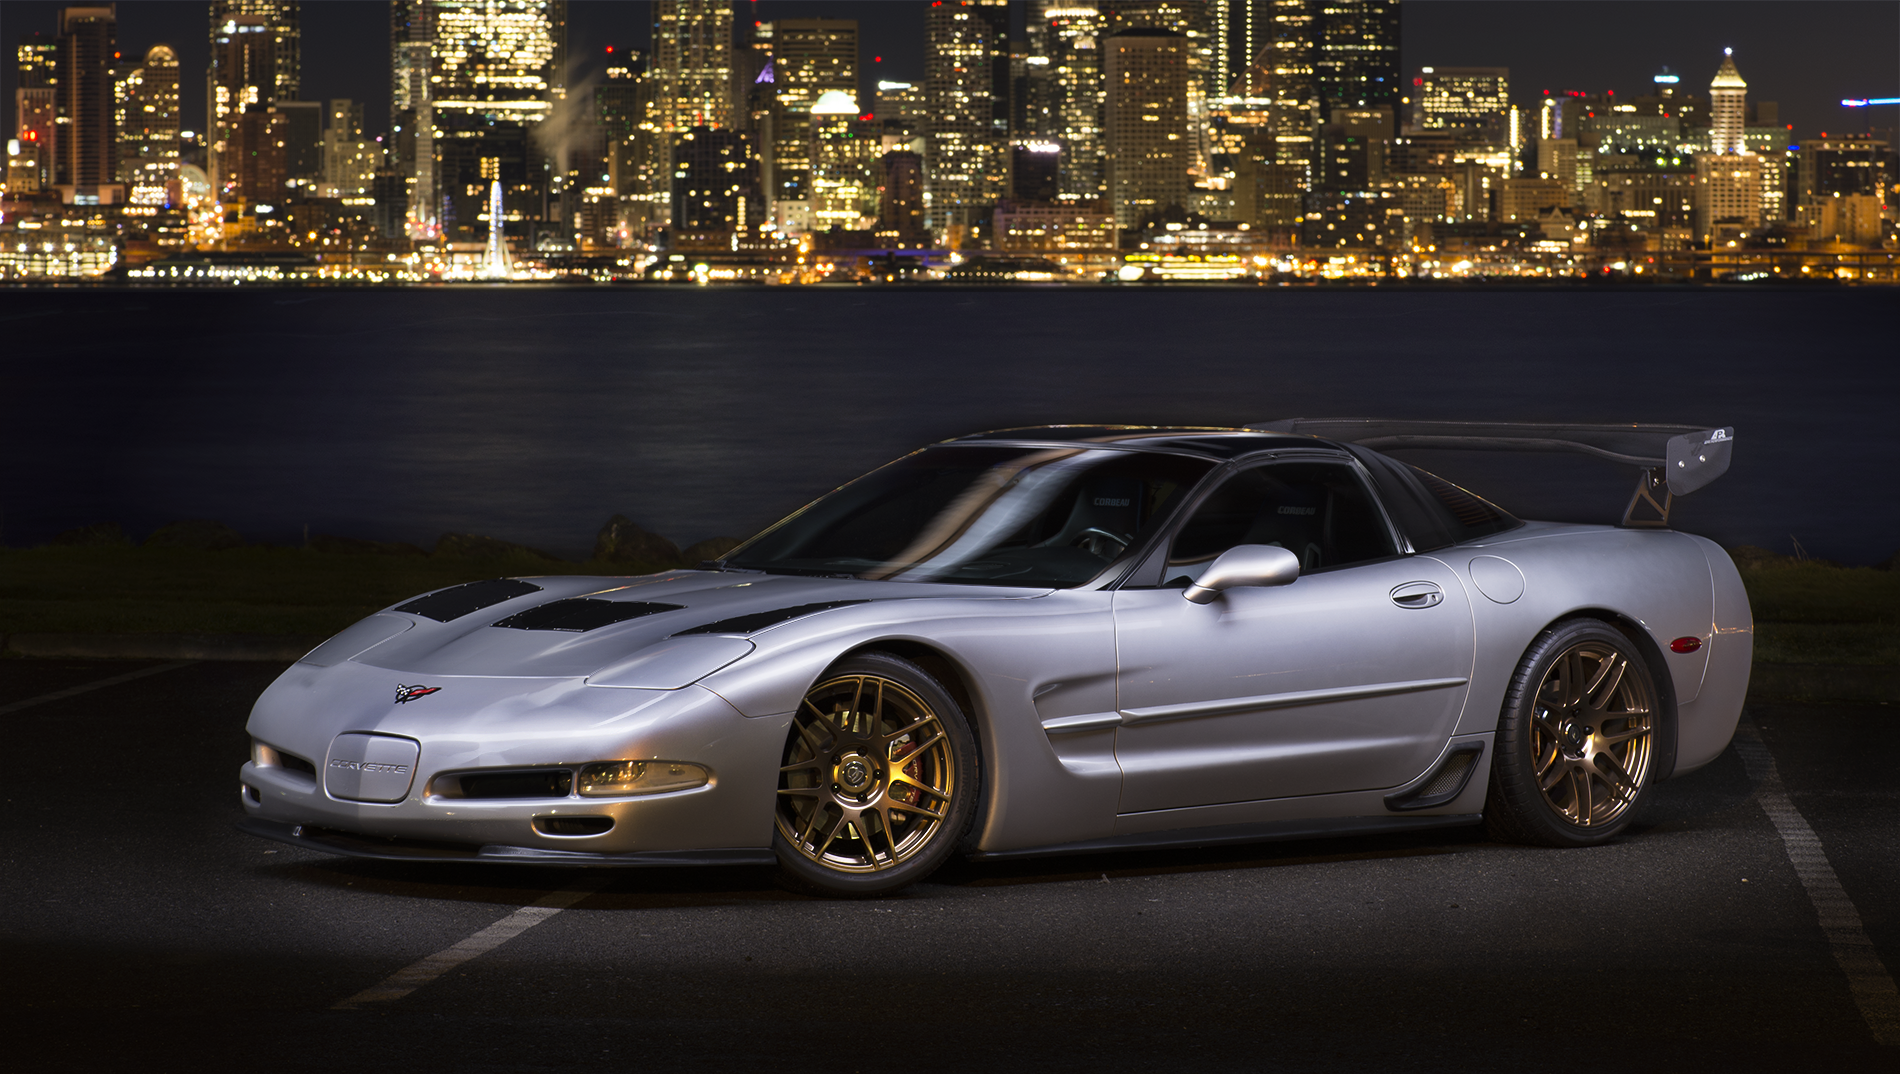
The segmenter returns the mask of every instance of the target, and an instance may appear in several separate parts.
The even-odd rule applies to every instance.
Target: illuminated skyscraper
[[[168,203],[168,191],[177,178],[180,147],[179,64],[173,49],[163,44],[151,47],[140,66],[127,70],[117,85],[116,121],[119,144],[119,181],[126,184],[129,203],[154,207]]]
[[[61,160],[59,186],[72,188],[71,201],[83,201],[114,196],[100,188],[117,182],[117,147],[114,123],[113,69],[116,63],[116,7],[109,5],[62,8],[58,83],[62,130],[58,143]]]
[[[651,75],[655,81],[663,133],[673,138],[695,127],[729,128],[733,126],[733,12],[730,0],[655,0]]]
[[[813,107],[820,99],[832,93],[842,94],[855,103],[858,91],[859,26],[856,20],[824,19],[781,19],[771,24],[773,105],[771,115],[773,188],[768,192],[773,201],[813,201],[810,183]]]
[[[1698,239],[1705,241],[1716,239],[1718,230],[1729,229],[1740,231],[1760,226],[1763,222],[1762,203],[1765,178],[1762,157],[1748,151],[1745,142],[1747,84],[1739,74],[1731,55],[1727,53],[1710,85],[1711,111],[1711,152],[1696,154],[1696,231]]]
[[[875,138],[860,137],[857,102],[849,93],[837,89],[825,91],[809,108],[807,118],[810,201],[814,228],[821,230],[835,227],[847,230],[859,228],[861,220],[877,211],[866,202],[871,160],[881,147]]]
[[[565,21],[560,0],[434,0],[432,17],[431,104],[439,127],[455,117],[480,118],[489,123],[536,124],[549,114],[559,83],[562,42],[557,31]]]
[[[250,107],[268,111],[280,101],[293,101],[300,97],[301,75],[300,3],[296,0],[210,0],[209,9],[210,58],[206,73],[206,117],[204,126],[209,150],[207,168],[216,190],[229,189],[231,181],[224,173],[223,155],[232,151],[240,116]],[[233,46],[241,24],[246,39]],[[263,35],[261,43],[249,35]]]
[[[1188,74],[1187,90],[1189,167],[1198,177],[1206,174],[1209,101],[1225,95],[1228,86],[1221,83],[1222,67],[1219,40],[1225,33],[1227,4],[1218,0],[1100,0],[1109,36],[1127,30],[1166,30],[1182,36]]]
[[[1317,5],[1315,79],[1323,120],[1329,120],[1334,109],[1398,108],[1400,93],[1400,0],[1327,0]]]
[[[1069,200],[1095,201],[1106,196],[1105,148],[1102,125],[1105,96],[1102,63],[1105,20],[1097,4],[1068,0],[1041,0],[1031,28],[1030,85],[1033,124],[1030,132],[1061,145],[1058,182],[1060,197]]]
[[[1746,101],[1747,83],[1742,79],[1732,58],[1732,50],[1725,50],[1724,59],[1710,85],[1711,113],[1711,152],[1718,154],[1739,154],[1745,152],[1744,135],[1746,120]]]
[[[433,191],[424,192],[421,144],[417,148],[418,178],[411,201],[412,230],[458,241],[483,241],[489,233],[494,183],[501,184],[507,233],[531,242],[537,225],[548,219],[548,170],[544,149],[535,142],[533,130],[549,116],[562,89],[560,64],[564,61],[565,0],[429,0],[429,10],[421,22],[430,34],[429,117],[416,120],[432,141]]]
[[[10,154],[7,188],[8,193],[36,193],[51,187],[58,181],[59,163],[57,148],[59,130],[58,65],[60,46],[56,37],[38,32],[22,36],[16,52],[17,65],[14,138],[19,144],[17,153]]]
[[[998,131],[995,125],[999,108],[1007,127],[1007,98],[998,103],[998,69],[1000,64],[1005,95],[1008,81],[1008,9],[1003,0],[941,0],[926,11],[926,80],[927,194],[931,229],[956,243],[978,223],[982,207],[993,203],[1004,189],[1007,173],[1007,130]]]
[[[217,80],[211,88],[211,111],[215,121],[209,130],[210,174],[216,197],[269,202],[283,190],[284,165],[282,140],[287,117],[275,118],[275,64],[279,54],[270,25],[257,15],[233,15],[217,29],[212,68]]]
[[[1189,112],[1190,42],[1183,34],[1164,30],[1127,30],[1103,39],[1107,88],[1106,123],[1109,190],[1119,228],[1130,229],[1170,207],[1186,207],[1192,185],[1193,144]]]

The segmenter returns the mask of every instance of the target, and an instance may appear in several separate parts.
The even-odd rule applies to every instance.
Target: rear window
[[[1355,445],[1346,448],[1368,468],[1387,508],[1419,553],[1515,528],[1522,523],[1497,506],[1456,485],[1430,473]]]
[[[1450,513],[1460,532],[1453,543],[1505,531],[1519,524],[1518,520],[1489,502],[1450,482],[1416,467],[1408,467],[1444,509]]]

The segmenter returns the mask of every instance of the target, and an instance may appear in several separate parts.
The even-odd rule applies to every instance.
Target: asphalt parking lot
[[[1582,852],[1490,844],[1479,830],[953,866],[898,898],[840,903],[783,893],[763,868],[599,873],[342,861],[235,832],[248,705],[280,668],[263,664],[1,661],[0,992],[8,1070],[508,1071],[813,1070],[848,1072],[1180,1069],[1290,1071],[1584,1070],[1893,1071],[1900,1068],[1892,975],[1900,963],[1900,709],[1889,706],[1752,706],[1744,739],[1709,768],[1658,788],[1621,842]],[[144,670],[142,676],[40,702],[47,695]]]

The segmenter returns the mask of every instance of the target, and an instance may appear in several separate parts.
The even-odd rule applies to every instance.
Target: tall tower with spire
[[[1732,57],[1732,49],[1725,49],[1724,60],[1710,85],[1712,152],[1718,154],[1740,154],[1745,152],[1744,135],[1746,120],[1746,98],[1747,84],[1740,75]]]
[[[1762,208],[1765,178],[1763,158],[1748,151],[1744,140],[1746,116],[1746,83],[1740,76],[1730,50],[1725,50],[1724,59],[1710,86],[1712,127],[1710,152],[1696,154],[1695,213],[1697,240],[1715,245],[1734,246],[1764,224]]]

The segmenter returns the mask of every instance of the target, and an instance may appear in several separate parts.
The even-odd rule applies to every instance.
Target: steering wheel
[[[1081,531],[1070,542],[1070,546],[1083,550],[1106,561],[1112,561],[1124,551],[1128,543],[1127,539],[1094,526]]]

